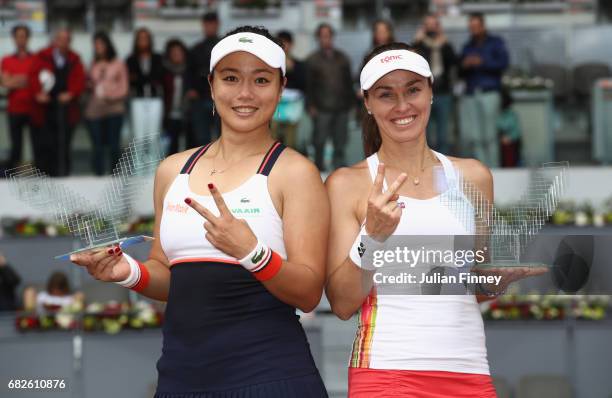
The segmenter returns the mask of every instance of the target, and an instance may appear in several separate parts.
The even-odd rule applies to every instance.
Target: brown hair
[[[65,294],[70,294],[70,288],[68,279],[65,273],[60,271],[57,271],[52,273],[47,282],[47,291],[50,295],[54,290],[58,290]]]
[[[362,120],[362,136],[364,152],[366,157],[369,156],[378,151],[382,143],[382,140],[378,126],[373,116],[373,115],[368,114],[367,110],[363,112],[364,116]],[[404,43],[398,42],[394,42],[388,44],[382,45],[375,48],[364,58],[363,67],[374,57],[386,51],[393,50],[406,50],[416,52],[412,47]],[[364,98],[368,98],[368,90],[363,91]],[[365,101],[363,106],[365,107]]]
[[[394,27],[390,21],[382,19],[377,19],[372,25],[371,32],[372,30],[372,46],[376,46],[375,37],[376,27],[379,25],[384,25],[389,32],[390,33],[389,42],[384,44],[389,44],[395,42],[395,36]]]

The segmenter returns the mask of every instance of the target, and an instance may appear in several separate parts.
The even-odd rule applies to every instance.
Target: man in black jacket
[[[413,47],[429,62],[434,78],[433,91],[434,95],[428,127],[428,136],[431,137],[435,125],[436,138],[435,143],[432,147],[439,152],[448,153],[448,126],[453,106],[452,87],[452,80],[457,59],[453,48],[447,39],[436,16],[430,13],[424,17],[423,26],[418,30]]]
[[[314,122],[313,141],[315,152],[315,163],[321,171],[325,171],[324,158],[324,147],[328,138],[332,138],[333,144],[333,169],[345,166],[345,149],[348,137],[348,113],[356,101],[352,78],[350,61],[347,55],[333,46],[334,30],[329,24],[323,23],[318,26],[315,35],[319,44],[319,48],[307,58],[306,98],[307,108]]]
[[[188,63],[186,87],[190,110],[191,132],[187,145],[189,147],[193,147],[203,145],[211,141],[212,132],[215,128],[215,117],[213,114],[213,103],[207,78],[209,71],[210,60],[212,48],[218,43],[219,39],[218,35],[219,23],[217,14],[213,12],[207,12],[202,17],[202,26],[204,35],[204,39],[195,45],[190,51]]]

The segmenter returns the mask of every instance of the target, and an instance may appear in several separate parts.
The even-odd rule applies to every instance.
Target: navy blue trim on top
[[[263,175],[268,176],[272,169],[275,163],[282,152],[286,147],[285,145],[278,141],[272,145],[272,146],[266,154],[259,168],[257,173]]]
[[[210,143],[206,145],[195,151],[189,158],[182,169],[180,173],[181,174],[190,174],[195,164],[204,153],[205,153],[212,143]]]

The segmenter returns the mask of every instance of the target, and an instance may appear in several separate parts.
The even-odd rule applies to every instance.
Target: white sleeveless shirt
[[[359,322],[349,365],[351,367],[376,369],[445,371],[480,374],[489,374],[483,321],[475,295],[377,295],[374,288],[362,305],[359,314]],[[461,222],[442,201],[439,195],[429,199],[421,200],[401,195],[398,201],[403,208],[401,218],[394,235],[473,235],[474,227]],[[434,151],[443,166],[447,190],[457,186],[457,176],[450,160],[445,156]],[[375,179],[379,161],[376,153],[367,158],[371,178]],[[384,181],[384,190],[388,186]]]
[[[237,259],[226,254],[215,247],[206,239],[203,225],[206,220],[198,213],[184,202],[185,197],[193,198],[218,217],[219,211],[211,195],[198,195],[191,191],[189,184],[190,173],[195,164],[208,148],[210,144],[194,153],[181,172],[173,181],[164,198],[162,215],[160,223],[160,242],[171,266],[185,262],[221,262],[239,265]],[[235,217],[246,220],[249,226],[256,236],[278,254],[282,259],[286,259],[286,252],[284,244],[282,220],[275,208],[268,189],[268,175],[274,163],[285,147],[277,141],[270,149],[264,158],[257,172],[238,187],[222,195],[227,206]],[[209,181],[203,181],[199,184],[205,186]]]

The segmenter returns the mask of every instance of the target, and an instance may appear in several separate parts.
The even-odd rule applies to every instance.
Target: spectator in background
[[[360,67],[360,71],[365,65],[365,59],[371,50],[379,46],[389,44],[395,42],[395,37],[394,28],[391,22],[381,19],[374,22],[371,29],[372,35],[372,47],[364,54],[363,61]],[[363,103],[363,93],[359,88],[356,92],[356,97],[358,100],[357,110],[355,114],[357,122],[362,124],[366,119],[367,111]],[[358,87],[359,82],[359,75],[357,75],[354,80]]]
[[[372,26],[372,49],[382,45],[385,45],[390,43],[395,42],[395,37],[393,25],[389,21],[385,20],[376,20]]]
[[[39,314],[57,312],[63,308],[71,305],[76,302],[84,303],[84,295],[80,292],[72,293],[68,279],[65,273],[61,271],[55,271],[49,277],[47,281],[46,291],[37,292],[35,288],[31,287],[24,288],[24,311],[35,311]]]
[[[496,124],[501,144],[500,149],[501,167],[517,167],[520,161],[521,143],[521,128],[519,118],[517,114],[512,108],[512,99],[511,95],[507,90],[503,90],[501,94],[501,105],[500,112]]]
[[[129,75],[130,90],[132,97],[161,97],[162,93],[162,83],[163,75],[162,56],[154,52],[154,44],[152,34],[148,29],[143,27],[138,29],[135,33],[132,53],[127,57],[127,64]]]
[[[140,28],[135,32],[133,50],[127,60],[131,94],[130,103],[130,117],[132,134],[136,138],[141,138],[148,135],[161,133],[163,113],[162,89],[163,83],[163,65],[162,56],[154,51],[153,36],[147,28]]]
[[[117,57],[115,48],[108,35],[104,32],[99,32],[94,35],[93,41],[94,47],[94,59],[89,75],[91,87],[91,94],[85,110],[85,116],[87,120],[93,147],[93,168],[96,175],[102,175],[113,168],[119,159],[120,155],[120,144],[121,132],[125,110],[125,100],[129,89],[127,68],[124,62]],[[109,158],[110,164],[106,166],[105,158]],[[109,156],[104,155],[108,146]]]
[[[80,119],[79,98],[85,87],[85,71],[79,55],[70,49],[71,33],[67,28],[60,28],[54,35],[50,46],[42,50],[35,55],[29,81],[29,85],[33,99],[31,118],[33,134],[37,156],[37,166],[51,176],[64,176],[70,173],[70,152],[72,136],[75,128]]]
[[[345,165],[344,153],[348,135],[348,113],[355,102],[355,98],[349,58],[342,52],[333,46],[334,30],[329,24],[324,23],[319,25],[315,33],[319,44],[319,49],[309,56],[307,63],[306,96],[307,109],[314,122],[313,141],[315,152],[315,163],[321,171],[325,171],[324,158],[324,147],[329,136],[333,139],[333,167],[337,168]]]
[[[282,44],[286,57],[286,83],[281,100],[279,104],[278,110],[290,110],[289,108],[302,105],[300,109],[303,109],[303,96],[305,91],[306,81],[306,71],[304,62],[296,59],[290,54],[293,47],[293,36],[289,31],[283,30],[278,33],[277,37]],[[297,149],[297,129],[299,121],[299,117],[289,120],[288,115],[280,115],[284,119],[280,120],[276,120],[282,112],[275,113],[275,119],[272,124],[272,135],[288,146]],[[299,112],[291,112],[297,115]]]
[[[433,94],[433,102],[431,108],[430,120],[435,123],[428,123],[428,142],[435,142],[434,150],[444,153],[448,152],[448,127],[453,105],[452,88],[452,81],[456,60],[455,52],[444,33],[437,17],[430,13],[424,18],[422,27],[417,32],[413,46],[429,63],[434,77]],[[436,139],[432,140],[433,126],[435,126]]]
[[[165,51],[164,64],[164,76],[163,80],[164,96],[164,119],[163,124],[165,136],[165,140],[169,142],[168,155],[179,152],[179,140],[184,131],[186,126],[185,117],[185,110],[186,106],[185,102],[187,73],[187,64],[188,50],[184,43],[178,39],[172,39],[167,42]]]
[[[208,12],[201,17],[204,39],[195,45],[190,52],[188,64],[188,80],[187,85],[188,89],[187,94],[190,104],[191,133],[187,144],[188,148],[203,145],[211,141],[213,132],[218,124],[214,115],[214,106],[211,95],[208,80],[210,62],[211,50],[219,41],[218,33],[219,23],[217,14],[213,12]]]
[[[17,304],[16,287],[20,284],[21,280],[19,276],[15,271],[8,263],[6,259],[2,253],[0,253],[0,311],[13,311],[17,310]]]
[[[462,99],[460,109],[461,137],[463,144],[473,147],[475,157],[482,161],[489,167],[499,167],[499,147],[496,124],[500,103],[501,77],[509,63],[509,57],[503,39],[489,34],[485,26],[484,14],[480,13],[472,13],[469,19],[470,40],[464,45],[461,57],[461,73],[466,83],[466,96]]]
[[[24,129],[30,124],[30,117],[32,97],[28,85],[28,77],[32,68],[33,58],[32,54],[28,51],[28,43],[30,36],[30,29],[24,25],[15,25],[12,30],[12,35],[15,45],[16,50],[14,54],[4,57],[1,62],[0,69],[0,82],[2,86],[8,89],[8,102],[7,115],[11,145],[10,156],[6,166],[10,168],[18,166],[21,160]]]

